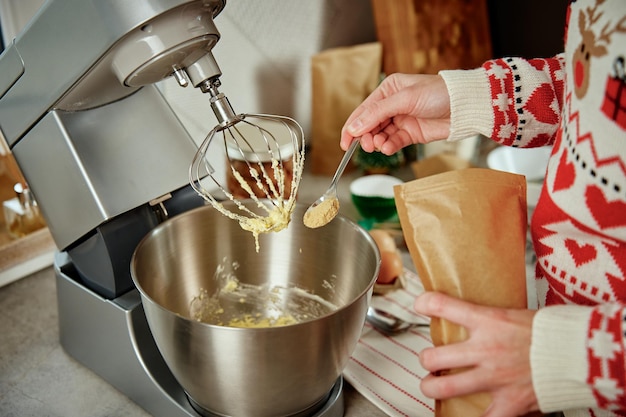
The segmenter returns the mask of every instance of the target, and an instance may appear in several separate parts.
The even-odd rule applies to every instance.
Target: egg
[[[389,284],[402,274],[403,270],[403,266],[401,257],[397,249],[394,239],[388,232],[377,229],[369,231],[376,244],[381,254],[381,263],[379,273],[377,279],[377,283],[382,284]]]
[[[370,234],[374,240],[380,252],[381,251],[395,251],[397,248],[394,240],[392,236],[387,232],[383,230],[378,229],[374,229],[369,231],[369,235]]]
[[[401,275],[403,271],[403,267],[402,260],[399,254],[396,249],[396,251],[381,251],[381,263],[379,273],[377,279],[377,283],[384,284],[388,284],[392,282]]]

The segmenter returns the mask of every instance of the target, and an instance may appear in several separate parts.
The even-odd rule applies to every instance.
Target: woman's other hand
[[[431,374],[422,380],[421,389],[425,396],[437,399],[444,399],[481,392],[489,392],[492,397],[492,403],[483,417],[514,417],[538,410],[538,405],[531,378],[530,355],[532,324],[535,311],[531,310],[495,308],[481,306],[470,303],[435,292],[429,292],[417,297],[414,307],[418,313],[434,317],[439,317],[465,327],[469,334],[469,338],[463,342],[425,349],[420,353],[420,362]],[[468,368],[462,372],[437,376],[437,372],[457,368]]]

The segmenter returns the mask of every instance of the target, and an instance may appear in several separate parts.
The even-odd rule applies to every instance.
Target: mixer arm
[[[48,0],[26,27],[0,56],[0,127],[11,148],[47,113],[53,109],[76,111],[98,107],[127,97],[140,87],[173,76],[182,84],[186,83],[184,70],[195,85],[209,78],[221,75],[210,51],[221,37],[212,19],[225,7],[226,0]]]

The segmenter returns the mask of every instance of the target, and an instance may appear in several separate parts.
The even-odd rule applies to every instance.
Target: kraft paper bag
[[[311,60],[312,96],[312,105],[310,165],[312,173],[318,175],[333,175],[337,168],[344,153],[339,146],[339,140],[342,128],[345,122],[354,109],[375,89],[380,81],[382,65],[382,45],[377,42],[353,46],[334,48],[323,51],[313,56]]]
[[[466,169],[472,167],[472,164],[467,160],[463,159],[451,154],[443,153],[431,156],[412,163],[411,165],[411,169],[416,178],[421,178],[453,170]]]
[[[527,295],[525,271],[525,253],[527,222],[525,178],[520,175],[480,168],[470,168],[445,172],[402,184],[394,188],[398,214],[411,257],[426,290],[441,292],[476,304],[507,308],[527,308]],[[480,417],[491,402],[490,394],[482,393],[436,402],[435,417]],[[461,342],[468,337],[466,329],[443,319],[433,318],[431,322],[431,336],[435,346]],[[462,369],[448,372],[462,372]]]

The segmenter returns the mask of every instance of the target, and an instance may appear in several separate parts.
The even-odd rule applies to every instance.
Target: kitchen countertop
[[[52,267],[47,267],[0,289],[0,380],[0,415],[21,417],[30,416],[68,417],[101,416],[148,417],[146,412],[90,370],[77,362],[64,351],[59,342],[58,317],[54,271]],[[346,417],[367,416],[375,417],[386,415],[357,392],[346,381],[344,395]],[[330,181],[327,177],[306,174],[303,178],[299,201],[312,202],[324,192]],[[339,184],[340,214],[354,219],[357,215],[349,196],[349,182],[360,173],[354,171],[345,173]]]

